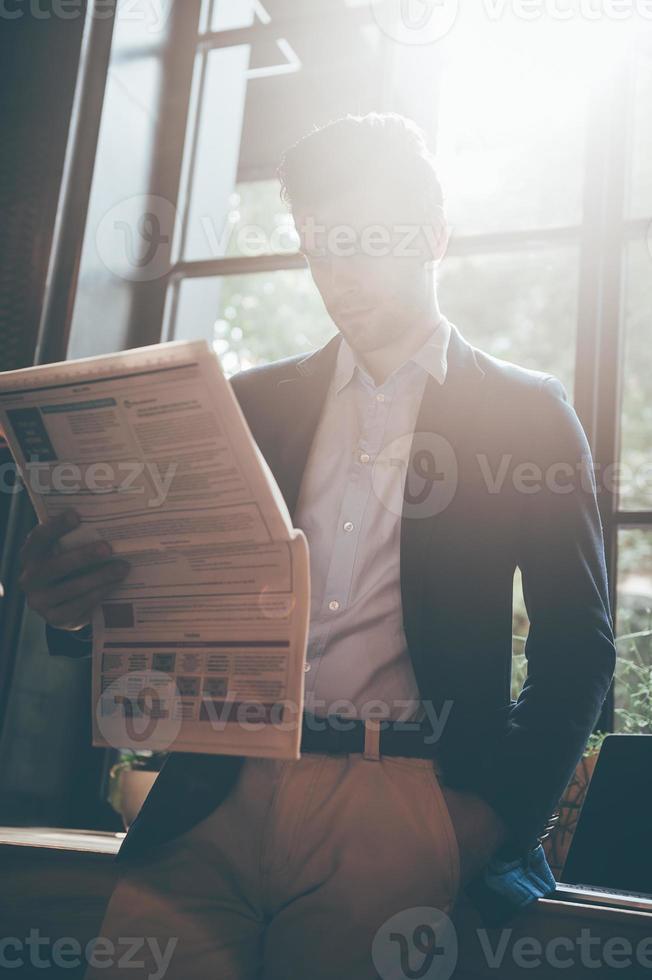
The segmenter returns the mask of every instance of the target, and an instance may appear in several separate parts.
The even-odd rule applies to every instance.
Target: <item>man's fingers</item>
[[[47,619],[51,626],[61,629],[74,630],[84,626],[91,620],[93,612],[97,607],[111,592],[115,586],[113,585],[108,586],[104,585],[70,602],[55,607],[49,614]]]
[[[48,553],[52,547],[63,535],[77,527],[79,523],[79,517],[74,511],[68,510],[33,529],[27,539],[21,553],[21,558],[24,564],[36,560]]]
[[[61,554],[35,562],[28,562],[20,580],[21,588],[28,590],[40,590],[69,576],[83,572],[111,557],[112,549],[108,542],[102,541],[75,548]]]
[[[112,586],[120,582],[125,577],[129,570],[128,562],[114,560],[98,566],[84,575],[65,580],[42,591],[35,590],[30,593],[29,599],[30,605],[38,611],[44,608],[51,610],[62,604],[67,604],[83,597],[99,588]]]

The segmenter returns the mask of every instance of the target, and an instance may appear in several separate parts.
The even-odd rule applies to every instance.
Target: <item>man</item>
[[[433,270],[444,254],[446,239],[441,190],[422,133],[402,117],[374,115],[342,119],[306,136],[287,153],[279,174],[315,281],[339,335],[318,352],[245,372],[233,379],[234,390],[311,551],[312,607],[306,674],[306,719],[299,762],[171,755],[121,851],[126,871],[112,899],[102,934],[178,939],[167,977],[357,978],[390,975],[376,936],[393,916],[415,908],[449,912],[463,888],[494,919],[554,888],[539,840],[595,723],[613,673],[614,655],[600,523],[587,441],[561,386],[554,378],[499,361],[471,347],[439,311]],[[58,557],[55,544],[64,520],[34,530],[26,546],[23,579],[31,606],[46,617],[53,654],[85,655],[91,611],[126,569],[105,556],[80,550]],[[516,567],[521,568],[530,621],[527,679],[517,702],[510,700],[512,588]]]

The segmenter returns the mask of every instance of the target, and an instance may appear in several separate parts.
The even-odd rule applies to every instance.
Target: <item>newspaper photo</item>
[[[81,525],[62,539],[61,548],[99,539],[109,542],[115,555],[130,562],[130,573],[93,616],[93,744],[98,746],[298,759],[310,600],[308,548],[304,534],[295,528],[276,482],[253,439],[232,390],[206,341],[170,343],[121,353],[0,374],[0,423],[40,522],[71,508],[80,516]]]

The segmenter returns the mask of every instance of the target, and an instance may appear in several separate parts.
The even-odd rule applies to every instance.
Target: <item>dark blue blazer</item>
[[[449,702],[450,713],[437,749],[447,785],[481,794],[508,824],[512,849],[524,854],[534,846],[566,786],[596,721],[613,675],[615,657],[601,529],[587,439],[560,383],[552,377],[501,361],[471,347],[454,327],[449,352],[449,372],[444,386],[429,378],[414,431],[444,436],[455,452],[458,470],[457,492],[445,510],[431,516],[401,519],[401,578],[405,632],[421,697],[432,701],[439,712]],[[279,484],[292,514],[295,509],[302,475],[335,364],[340,336],[308,358],[296,357],[241,373],[231,382],[250,427]],[[238,776],[241,758],[172,753],[120,849],[120,859],[137,857],[192,827],[225,799]],[[510,699],[513,578],[519,566],[531,625],[526,647],[529,674],[518,700]],[[70,635],[50,630],[50,648],[54,654],[79,655],[85,645]]]

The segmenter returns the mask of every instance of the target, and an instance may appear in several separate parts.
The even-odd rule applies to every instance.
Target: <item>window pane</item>
[[[122,54],[128,54],[136,49],[143,51],[161,46],[165,41],[173,0],[157,0],[156,4],[148,0],[120,0],[117,5],[112,44],[112,57],[118,57]],[[101,3],[98,8],[98,17],[102,15]]]
[[[652,28],[646,35],[639,37],[639,47],[635,70],[635,89],[632,108],[633,124],[633,132],[629,196],[629,213],[632,218],[652,217],[652,168],[649,163],[652,158]]]
[[[624,530],[619,534],[618,589],[616,616],[618,659],[615,690],[615,727],[617,731],[652,734],[652,530]]]
[[[261,20],[269,18],[273,21],[278,20],[284,21],[297,16],[298,7],[301,16],[323,13],[332,17],[340,11],[358,4],[360,0],[301,0],[300,6],[296,0],[213,0],[213,10],[211,27],[212,31],[219,31],[247,27],[254,23],[255,19]]]
[[[204,71],[203,100],[198,116],[195,161],[189,176],[191,190],[186,218],[183,258],[188,261],[222,257],[225,253],[225,232],[237,176],[250,54],[249,46],[238,46],[209,52],[204,67],[203,56],[198,57],[195,72],[195,86],[199,85],[199,79]]]
[[[626,296],[625,307],[625,321],[626,325],[625,344],[622,427],[621,435],[622,453],[621,508],[628,510],[652,510],[652,345],[650,341],[652,334],[652,236],[649,245],[639,241],[631,243],[626,250],[625,281]]]
[[[290,213],[280,197],[280,187],[277,179],[238,184],[229,200],[230,209],[227,215],[226,230],[222,253],[229,257],[245,256],[254,257],[266,254],[292,254],[298,250],[299,242]]]
[[[108,76],[100,132],[71,329],[69,357],[83,357],[119,350],[125,343],[132,301],[139,286],[137,261],[144,242],[139,230],[149,184],[157,118],[156,110],[161,82],[161,65],[156,57],[143,57],[111,64]]]
[[[457,23],[445,40],[447,52],[440,102],[437,157],[451,224],[456,235],[575,224],[581,217],[585,135],[591,76],[590,64],[585,64],[586,47],[573,43],[575,32],[569,24],[532,23],[505,15],[499,25],[487,17],[480,4],[463,6]]]
[[[559,246],[536,250],[445,258],[439,273],[442,310],[470,342],[496,356],[530,368],[552,373],[562,381],[571,396],[573,388],[574,357],[577,313],[578,257],[575,247]]]
[[[213,9],[211,21],[211,31],[218,31],[234,29],[250,26],[254,21],[254,0],[213,0]]]
[[[230,375],[241,369],[311,350],[321,345],[336,332],[307,270],[286,270],[272,273],[261,273],[206,279],[184,280],[180,286],[174,339],[206,338],[212,341],[226,373]]]

